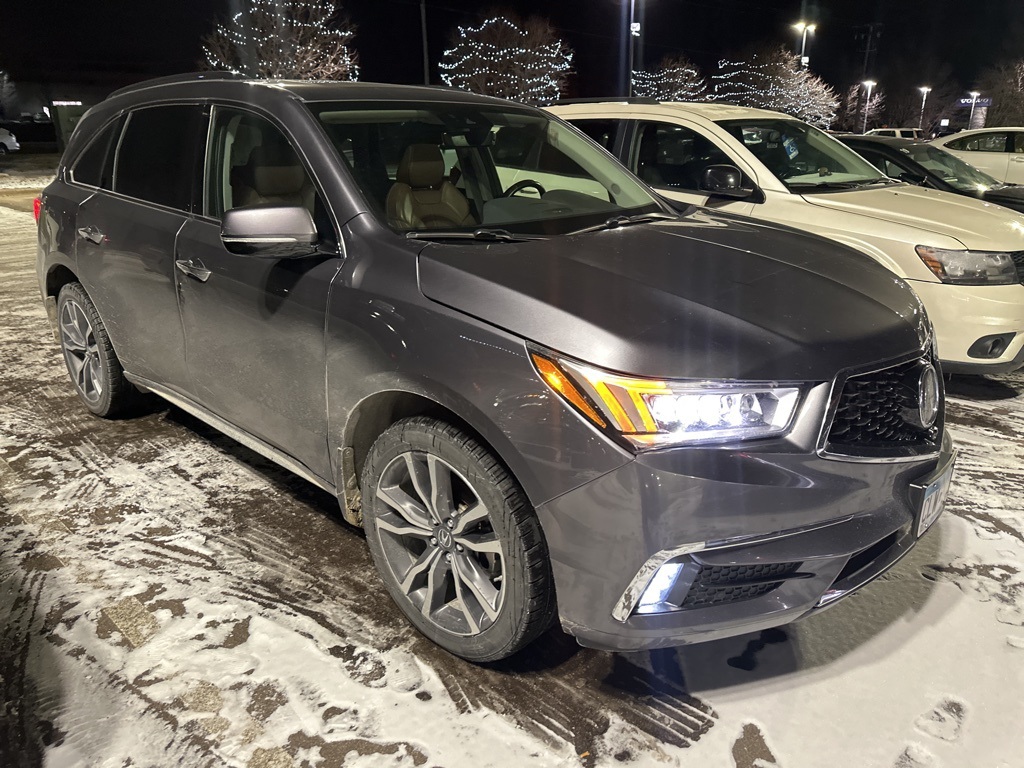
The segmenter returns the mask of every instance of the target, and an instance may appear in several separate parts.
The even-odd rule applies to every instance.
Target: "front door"
[[[204,215],[188,222],[180,234],[177,275],[188,365],[194,399],[220,417],[291,456],[320,478],[331,479],[326,430],[325,322],[328,293],[341,262],[334,251],[335,235],[304,165],[281,130],[264,117],[242,110],[218,107],[213,111],[207,160]],[[302,205],[314,212],[324,249],[319,255],[296,259],[264,259],[232,254],[225,249],[220,238],[220,218],[225,210],[254,205]]]
[[[719,208],[738,214],[749,215],[755,205],[749,201],[724,198],[712,198],[700,189],[702,174],[708,166],[720,164],[736,165],[735,161],[711,139],[691,128],[673,123],[654,121],[638,121],[632,140],[624,145],[624,162],[631,171],[667,198],[695,205]],[[743,185],[749,187],[754,186],[754,182],[743,173]]]

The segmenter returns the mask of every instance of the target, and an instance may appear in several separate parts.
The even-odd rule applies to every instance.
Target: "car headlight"
[[[1020,282],[1012,256],[1007,252],[938,249],[928,246],[918,245],[915,250],[920,258],[942,282],[963,285],[1014,284]]]
[[[579,412],[603,430],[619,435],[639,450],[676,445],[743,440],[782,435],[789,431],[800,400],[800,385],[771,382],[662,380],[625,376],[554,356],[532,352],[531,357],[543,380]]]

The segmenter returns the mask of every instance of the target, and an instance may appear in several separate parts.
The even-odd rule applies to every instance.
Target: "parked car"
[[[1015,128],[990,128],[964,131],[935,139],[932,143],[1002,182],[1017,184],[1024,184],[1024,126]]]
[[[0,127],[0,155],[20,150],[20,146],[15,135],[10,131]]]
[[[1001,374],[1024,366],[1024,215],[978,201],[891,180],[839,141],[807,124],[779,113],[714,103],[632,103],[619,101],[555,106],[550,110],[600,142],[626,166],[669,199],[686,204],[708,206],[824,235],[866,253],[911,284],[923,301],[936,328],[940,356],[946,372]],[[523,175],[535,175],[533,167],[524,167]]]
[[[944,191],[969,196],[1024,213],[1024,186],[1005,184],[930,143],[877,136],[844,136],[838,139],[892,178]]]
[[[907,553],[941,511],[954,464],[933,337],[924,308],[908,286],[868,259],[824,239],[711,211],[675,212],[591,141],[542,110],[458,91],[360,83],[255,81],[210,73],[143,83],[117,92],[83,117],[39,206],[38,279],[74,388],[90,412],[108,418],[132,412],[140,392],[153,392],[339,497],[345,518],[361,526],[387,592],[416,628],[453,653],[478,662],[506,657],[542,633],[555,618],[584,645],[610,649],[650,648],[726,636],[785,623],[830,605],[879,575]],[[544,178],[519,173],[539,162]]]
[[[866,136],[876,136],[909,139],[922,139],[925,135],[923,130],[919,128],[880,128],[867,131]]]

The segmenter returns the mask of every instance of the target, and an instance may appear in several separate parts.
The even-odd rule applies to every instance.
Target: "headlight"
[[[937,249],[918,244],[916,251],[920,258],[943,283],[972,285],[1014,284],[1019,282],[1012,255],[1006,252]]]
[[[623,376],[576,362],[534,352],[531,356],[540,375],[550,387],[601,429],[616,433],[640,450],[675,445],[742,440],[783,435],[789,430],[800,399],[800,386],[769,382],[656,380]]]

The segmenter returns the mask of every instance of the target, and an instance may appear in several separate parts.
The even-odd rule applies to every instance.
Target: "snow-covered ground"
[[[341,522],[333,499],[175,409],[162,408],[134,420],[108,423],[89,416],[72,394],[35,285],[32,216],[0,208],[0,750],[1,766],[245,766],[249,768],[440,766],[692,766],[696,768],[959,768],[1024,766],[1024,375],[951,382],[948,417],[961,453],[948,510],[908,558],[882,579],[823,614],[778,630],[679,649],[623,656],[584,650],[554,630],[520,659],[484,668],[455,660],[419,637],[396,612],[376,579],[360,532]]]

